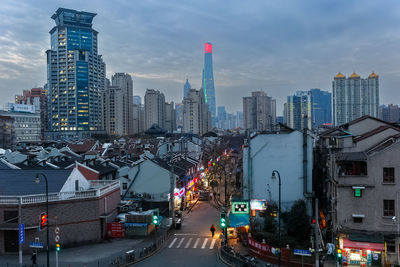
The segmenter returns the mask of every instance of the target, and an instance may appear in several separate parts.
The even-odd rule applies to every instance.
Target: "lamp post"
[[[275,173],[277,174],[279,182],[279,198],[278,215],[278,239],[279,245],[278,262],[278,266],[281,266],[281,228],[280,223],[281,205],[281,179],[280,174],[277,170],[273,170],[272,173],[272,177],[270,178],[274,179],[276,178]]]
[[[40,183],[40,179],[39,176],[41,175],[45,179],[46,197],[46,212],[47,218],[49,218],[48,209],[49,205],[48,204],[48,181],[46,176],[42,173],[38,173],[36,174],[36,178],[35,182],[38,183]],[[46,228],[47,242],[46,246],[47,260],[47,267],[50,267],[49,261],[49,223]]]
[[[400,249],[400,242],[398,241],[399,239],[400,225],[398,220],[396,216],[393,216],[392,218],[393,222],[397,224],[397,234],[396,238],[397,250]],[[399,265],[400,263],[400,255],[398,250],[397,255],[397,261]]]

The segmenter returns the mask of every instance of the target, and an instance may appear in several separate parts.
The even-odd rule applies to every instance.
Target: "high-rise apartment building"
[[[310,91],[311,95],[312,107],[312,124],[313,128],[316,128],[321,125],[326,124],[330,124],[332,121],[332,95],[331,93],[327,91],[323,91],[319,89],[311,89]]]
[[[243,97],[243,125],[245,129],[256,130],[260,131],[273,130],[274,125],[276,120],[276,100],[269,96],[263,91],[255,91],[257,92],[252,92],[252,96],[248,97]]]
[[[184,108],[183,115],[183,132],[187,133],[191,133],[195,134],[202,135],[209,131],[211,127],[211,114],[205,101],[205,98],[203,90],[190,89],[186,98],[184,98],[183,103]]]
[[[191,88],[191,86],[188,80],[188,78],[186,78],[186,81],[184,85],[184,98],[188,96],[187,95],[189,91]]]
[[[141,97],[139,96],[133,96],[133,133],[136,134],[144,132],[145,129],[144,128],[145,117],[144,112],[144,105],[142,104]]]
[[[221,106],[217,107],[217,122],[216,126],[221,129],[228,129],[227,120],[227,114],[226,110],[224,106]]]
[[[384,105],[380,105],[378,111],[378,117],[383,120],[394,123],[399,123],[400,121],[400,110],[398,105],[389,104],[388,106]]]
[[[184,107],[183,103],[177,103],[175,104],[176,120],[176,127],[179,131],[179,128],[182,132],[183,126]]]
[[[160,128],[164,129],[165,125],[164,126],[165,120],[165,98],[164,94],[157,90],[151,89],[147,89],[145,95],[144,99],[145,117],[145,122],[144,126],[146,131],[148,129],[154,124],[158,125]]]
[[[379,76],[373,72],[366,79],[360,78],[359,74],[353,73],[346,79],[346,76],[339,72],[334,78],[333,83],[333,121],[335,125],[341,125],[365,115],[369,115],[374,117],[378,117],[379,97]]]
[[[168,102],[166,103],[165,104],[165,125],[164,129],[168,131],[169,133],[173,133],[176,129],[176,117],[174,105],[174,102]]]
[[[137,96],[133,96],[133,104],[136,105],[142,105],[141,96],[135,95]]]
[[[124,106],[123,113],[124,111],[123,118],[125,124],[126,124],[124,132],[126,132],[123,134],[133,134],[133,82],[131,76],[127,73],[115,73],[111,78],[112,87],[113,86],[117,86],[121,88],[125,93],[123,93],[127,96],[123,99],[124,103],[118,103],[118,105],[124,105]]]
[[[47,132],[48,120],[48,101],[46,93],[46,90],[42,88],[33,88],[30,90],[24,90],[22,95],[15,95],[15,103],[17,104],[34,105],[35,107],[35,112],[40,113],[41,129],[41,139],[44,139],[44,134],[46,130]]]
[[[312,129],[312,110],[311,91],[299,91],[294,95],[287,97],[287,102],[285,103],[284,110],[285,123],[290,127],[297,130],[301,130],[305,128]]]
[[[215,126],[216,110],[216,102],[213,71],[212,56],[212,44],[210,43],[205,43],[205,52],[204,65],[202,77],[202,88],[204,92],[205,98],[205,102],[208,106],[209,109],[211,113],[212,121],[212,125]]]
[[[129,99],[133,100],[132,97],[129,97],[127,90],[122,88],[118,85],[110,85],[103,93],[103,104],[105,119],[104,126],[107,133],[111,135],[127,135],[133,133],[133,121],[132,122],[132,130],[129,132],[128,125],[129,127],[128,115],[128,111]],[[133,119],[133,116],[130,117]]]
[[[46,134],[48,138],[53,139],[83,138],[88,137],[93,133],[103,132],[102,107],[102,103],[101,99],[105,86],[105,64],[98,52],[98,32],[92,28],[92,22],[96,14],[82,11],[78,11],[70,9],[59,8],[51,18],[55,20],[56,26],[50,31],[51,41],[51,49],[46,51],[47,55],[47,76],[48,94],[49,102],[48,106],[49,122],[49,130]]]

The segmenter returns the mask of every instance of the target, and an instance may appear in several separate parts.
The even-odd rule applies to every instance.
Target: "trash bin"
[[[129,250],[131,251],[127,251],[125,254],[126,258],[126,262],[134,262],[135,260],[135,250]]]
[[[181,229],[181,219],[177,219],[175,223],[175,229],[178,229],[176,230]]]

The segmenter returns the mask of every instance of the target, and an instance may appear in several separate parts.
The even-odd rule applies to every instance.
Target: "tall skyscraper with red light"
[[[202,87],[204,92],[206,104],[207,104],[212,117],[212,125],[215,126],[216,108],[216,102],[214,82],[213,72],[212,57],[212,44],[210,43],[205,43],[205,56],[203,72],[202,77]]]

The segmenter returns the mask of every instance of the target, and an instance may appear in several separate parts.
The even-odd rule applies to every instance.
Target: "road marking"
[[[185,238],[182,238],[177,247],[177,248],[181,248],[180,247],[183,242]]]
[[[170,249],[174,244],[176,242],[177,238],[174,238],[174,239],[169,246]]]
[[[197,239],[193,247],[193,248],[197,248],[197,246],[200,240],[200,238],[197,238]]]
[[[216,239],[213,239],[212,241],[209,249],[213,249],[214,245],[215,245]]]
[[[190,238],[185,247],[186,248],[188,248],[192,240],[192,238]]]
[[[173,234],[176,236],[194,236],[199,234]]]
[[[201,249],[204,249],[208,241],[208,238],[206,238],[203,243]]]

